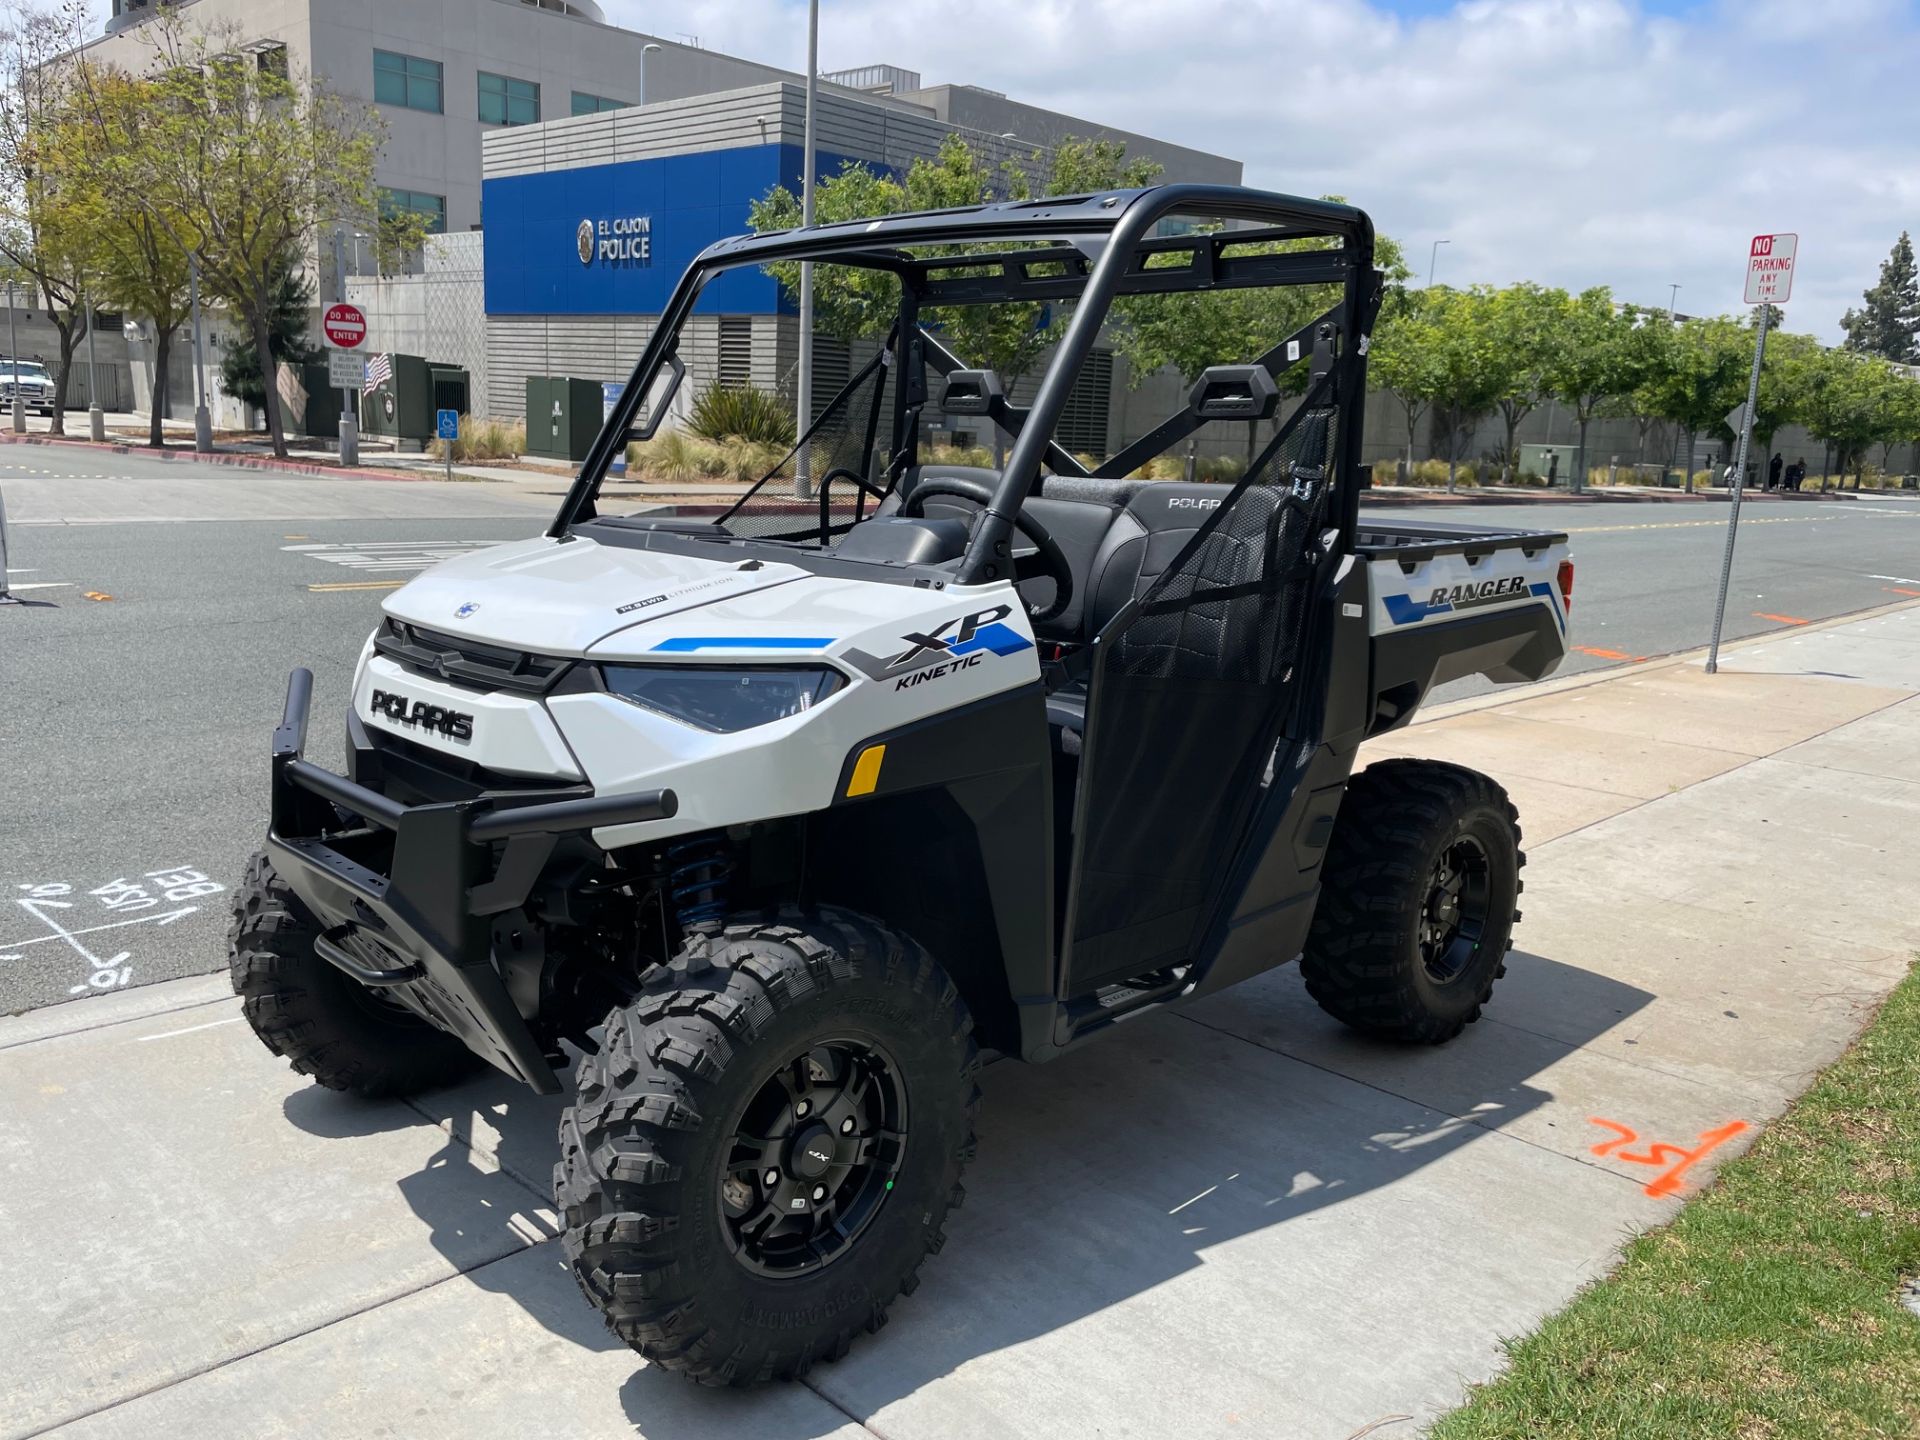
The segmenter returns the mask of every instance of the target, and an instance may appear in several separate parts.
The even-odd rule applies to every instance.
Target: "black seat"
[[[1109,528],[1092,561],[1086,582],[1084,640],[1092,641],[1132,599],[1146,595],[1230,493],[1228,486],[1161,482],[1118,482],[1135,486]],[[1147,650],[1165,651],[1166,672],[1201,679],[1226,677],[1237,669],[1255,638],[1244,631],[1261,613],[1259,606],[1217,601],[1137,620],[1118,642],[1120,655],[1135,661]],[[1269,572],[1282,496],[1272,487],[1252,486],[1240,495],[1230,522],[1217,528],[1187,568],[1196,589],[1246,584]],[[1047,699],[1048,722],[1061,731],[1061,748],[1077,754],[1085,727],[1086,689],[1084,676],[1054,691]]]

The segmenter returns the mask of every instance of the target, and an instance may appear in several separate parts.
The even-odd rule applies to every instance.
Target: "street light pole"
[[[662,48],[659,44],[649,42],[643,46],[638,72],[639,78],[639,95],[635,105],[642,106],[648,104],[647,83],[647,58],[650,54],[662,52]]]
[[[812,499],[809,452],[803,440],[812,423],[814,277],[812,261],[801,262],[799,306],[799,349],[797,379],[797,432],[803,441],[796,457],[794,492],[797,499]],[[815,216],[816,124],[819,0],[809,0],[808,61],[803,140],[803,229],[812,227]]]
[[[197,253],[189,251],[190,302],[196,382],[195,447],[197,453],[212,453],[212,432],[207,397],[199,290]]]
[[[1435,241],[1430,252],[1430,259],[1429,272],[1427,280],[1427,288],[1431,288],[1433,283],[1438,249],[1441,245],[1451,243],[1450,239],[1443,238]]]
[[[12,407],[12,429],[15,434],[24,434],[26,427],[24,397],[21,389],[15,313],[15,281],[9,280],[7,286],[9,333],[9,358],[12,369],[14,392]],[[0,582],[0,591],[5,588]]]
[[[95,443],[104,442],[106,436],[103,410],[100,404],[97,383],[97,315],[90,295],[86,304],[88,326],[87,330],[88,350],[89,414],[90,437]]]

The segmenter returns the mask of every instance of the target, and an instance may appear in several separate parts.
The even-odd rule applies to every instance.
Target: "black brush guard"
[[[322,924],[315,951],[361,985],[375,988],[459,1039],[488,1061],[544,1094],[558,1093],[561,1085],[537,1038],[514,1004],[492,957],[492,917],[523,905],[561,838],[605,827],[672,818],[678,807],[670,790],[516,804],[498,797],[408,806],[303,759],[312,689],[312,672],[300,667],[290,675],[283,720],[273,736],[271,821],[267,844],[277,872]],[[328,843],[361,826],[340,813],[394,834],[390,874],[381,875]]]

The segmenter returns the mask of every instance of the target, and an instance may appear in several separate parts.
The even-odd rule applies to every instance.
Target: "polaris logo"
[[[376,714],[401,726],[431,731],[457,741],[471,740],[473,732],[473,718],[470,714],[459,712],[377,688],[372,692],[371,707]]]
[[[1433,589],[1428,602],[1430,608],[1449,605],[1456,607],[1521,595],[1527,586],[1524,576],[1511,576],[1500,579],[1449,587],[1444,586]]]
[[[1166,501],[1168,509],[1184,509],[1209,510],[1218,508],[1222,502],[1217,498],[1179,497],[1171,497]]]
[[[825,1163],[830,1161],[832,1157],[830,1152],[815,1149],[810,1147],[807,1151],[808,1156],[813,1159],[820,1162]]]

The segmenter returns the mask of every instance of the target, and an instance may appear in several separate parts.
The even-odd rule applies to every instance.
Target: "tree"
[[[269,304],[269,343],[275,366],[264,373],[273,374],[279,365],[303,365],[321,358],[323,352],[308,344],[307,331],[309,311],[315,301],[313,281],[301,272],[290,255],[282,257]],[[223,347],[221,371],[223,389],[251,406],[265,410],[267,397],[255,339],[246,337],[229,340]]]
[[[89,325],[86,293],[100,254],[100,233],[88,222],[93,203],[81,178],[52,165],[48,143],[73,116],[74,54],[88,37],[89,21],[84,0],[62,0],[54,9],[43,9],[27,0],[0,2],[0,257],[35,289],[58,336],[59,362],[55,375],[53,433],[62,434],[75,352]]]
[[[1897,432],[1906,421],[1899,387],[1914,384],[1877,356],[1865,356],[1845,349],[1821,352],[1809,383],[1804,420],[1810,433],[1829,444],[1842,477],[1850,466],[1854,471],[1854,489],[1859,489],[1867,451],[1873,443],[1902,438]]]
[[[155,128],[150,191],[155,202],[182,217],[190,247],[199,254],[206,287],[234,310],[253,338],[273,452],[285,457],[287,448],[274,367],[273,320],[288,256],[312,254],[321,225],[345,221],[371,230],[378,223],[372,172],[383,134],[376,116],[366,105],[340,97],[300,75],[257,64],[251,56],[223,50],[214,36],[185,28],[178,17],[164,10],[144,27],[159,47],[159,67],[151,79],[159,98],[149,121]]]
[[[1691,491],[1692,459],[1699,432],[1705,430],[1727,436],[1722,417],[1744,399],[1752,361],[1752,342],[1738,322],[1722,317],[1687,320],[1672,329],[1668,363],[1648,375],[1635,393],[1636,405],[1682,427],[1687,437],[1686,459],[1687,487]]]
[[[1124,144],[1115,141],[1067,139],[1049,154],[1036,150],[1027,163],[996,166],[958,134],[948,135],[935,158],[916,158],[903,178],[884,175],[861,162],[845,161],[840,172],[818,183],[815,193],[816,223],[827,224],[891,214],[1031,197],[1037,175],[1041,195],[1132,187],[1149,183],[1161,170],[1156,161],[1126,157]],[[929,307],[922,322],[943,332],[954,351],[970,362],[997,371],[1009,389],[1032,368],[1052,336],[1044,303]],[[814,266],[814,318],[816,330],[846,340],[883,337],[897,314],[898,282],[889,274],[860,267]],[[778,185],[751,206],[749,225],[756,232],[795,228],[801,223],[802,201],[792,190]],[[789,261],[766,267],[791,294],[798,293],[800,265]],[[927,254],[964,253],[964,247],[926,247]]]
[[[1455,487],[1460,445],[1483,417],[1492,410],[1506,383],[1495,351],[1495,329],[1488,321],[1488,293],[1484,288],[1462,291],[1440,287],[1430,292],[1433,358],[1428,396],[1446,436],[1449,491]]]
[[[1501,415],[1505,430],[1502,471],[1517,463],[1517,430],[1522,420],[1549,397],[1551,374],[1558,357],[1569,343],[1562,328],[1572,302],[1564,291],[1522,282],[1497,291],[1479,287],[1469,292],[1476,299],[1465,313],[1472,323],[1484,326],[1493,407]]]
[[[1661,353],[1657,343],[1638,333],[1649,327],[1655,336],[1670,328],[1665,312],[1641,312],[1632,307],[1617,310],[1606,287],[1593,287],[1568,301],[1560,317],[1547,378],[1549,391],[1572,411],[1579,433],[1574,472],[1583,486],[1588,472],[1587,434],[1592,419],[1616,407],[1638,389]]]
[[[116,71],[102,71],[84,63],[72,70],[73,103],[46,141],[48,165],[67,175],[80,194],[81,219],[98,238],[95,264],[99,297],[116,308],[149,318],[154,326],[154,387],[148,444],[157,448],[164,444],[163,420],[169,411],[167,384],[174,338],[190,311],[189,261],[181,238],[184,218],[161,209],[146,193],[153,133],[147,121],[157,97],[151,84]]]
[[[1902,232],[1881,268],[1878,282],[1863,293],[1864,307],[1858,310],[1849,309],[1842,318],[1846,349],[1903,364],[1920,364],[1920,277],[1909,232]]]
[[[1430,312],[1428,291],[1402,292],[1384,305],[1370,341],[1368,368],[1370,382],[1394,396],[1404,411],[1407,427],[1407,461],[1412,464],[1420,420],[1427,414],[1440,387],[1438,339]]]

